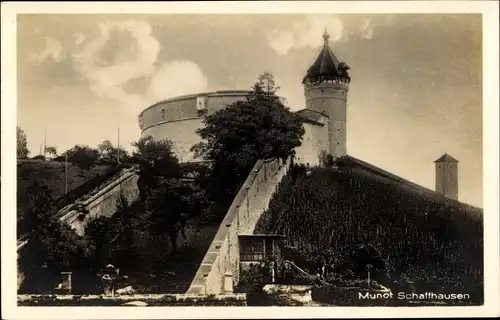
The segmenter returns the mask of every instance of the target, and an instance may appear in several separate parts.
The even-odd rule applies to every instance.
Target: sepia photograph
[[[389,2],[380,11],[350,11],[344,6],[315,2],[246,3],[228,2],[228,12],[221,12],[222,4],[190,6],[181,2],[141,11],[139,3],[109,5],[112,9],[87,3],[88,13],[70,5],[58,12],[56,6],[35,10],[2,10],[2,25],[10,28],[2,33],[2,69],[9,64],[9,78],[2,70],[2,120],[2,150],[2,253],[8,249],[8,259],[2,254],[2,293],[7,289],[16,310],[28,307],[64,307],[222,307],[210,317],[235,307],[283,307],[291,317],[319,307],[331,316],[344,307],[360,317],[377,308],[408,311],[407,316],[417,316],[420,309],[455,310],[455,317],[488,305],[498,315],[498,182],[498,144],[498,101],[484,99],[498,96],[498,62],[494,63],[493,80],[486,80],[490,60],[498,59],[498,36],[493,42],[494,55],[486,53],[486,10],[495,11],[495,3],[467,2],[471,10],[440,11],[391,9]],[[224,317],[245,317],[246,308]],[[11,147],[7,150],[4,134],[8,128]],[[119,308],[123,317],[131,316],[130,309]],[[37,309],[28,308],[30,318],[37,318]],[[262,310],[258,317],[270,317]]]

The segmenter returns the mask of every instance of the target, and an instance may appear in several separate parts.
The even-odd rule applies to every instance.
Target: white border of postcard
[[[500,315],[499,274],[499,148],[499,12],[498,1],[365,1],[340,2],[335,1],[249,2],[142,2],[34,2],[30,3],[2,2],[1,23],[2,59],[1,80],[1,137],[2,147],[1,176],[3,185],[1,189],[2,221],[2,274],[2,319],[65,319],[194,318],[292,318],[409,317],[463,317]],[[16,307],[16,240],[15,236],[16,186],[15,128],[16,124],[16,15],[23,13],[126,13],[130,14],[189,13],[205,14],[214,13],[293,13],[297,14],[334,13],[482,13],[483,20],[483,169],[485,252],[485,302],[483,306],[471,307],[272,307],[159,307],[137,308],[109,307]]]

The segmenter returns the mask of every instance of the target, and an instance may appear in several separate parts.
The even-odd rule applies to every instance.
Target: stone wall
[[[193,146],[201,141],[200,137],[196,132],[197,129],[204,127],[204,125],[201,118],[190,118],[192,119],[187,119],[162,123],[148,128],[143,131],[142,136],[151,136],[157,139],[161,139],[168,138],[173,144],[173,151],[181,163],[182,162],[189,162],[194,160],[194,153],[189,149]]]
[[[89,212],[87,214],[83,214],[77,210],[71,210],[60,218],[61,222],[69,224],[79,235],[83,235],[86,226],[90,221],[103,216],[109,217],[115,213],[117,201],[121,194],[125,195],[129,204],[135,202],[139,196],[139,192],[137,184],[138,176],[135,168],[123,170],[119,176],[96,189],[94,193],[89,198],[77,202]]]
[[[275,159],[270,160],[258,160],[244,183],[240,189],[219,228],[187,292],[189,294],[220,294],[224,292],[224,277],[230,275],[232,279],[233,285],[238,283],[239,277],[239,251],[238,234],[252,234],[257,222],[261,215],[268,207],[269,202],[283,177],[287,172],[290,165],[290,160],[282,161]]]
[[[300,146],[295,149],[296,153],[295,157],[296,163],[307,164],[311,166],[315,166],[319,165],[319,156],[322,151],[329,152],[328,127],[328,123],[323,124],[309,123],[303,123],[304,129],[304,135],[301,142],[302,142],[301,146]]]
[[[239,91],[219,91],[208,93],[202,93],[177,97],[157,103],[145,109],[139,116],[139,125],[141,129],[143,137],[149,135],[156,139],[168,139],[172,141],[174,146],[174,151],[180,162],[188,162],[193,161],[193,153],[189,150],[192,146],[201,141],[200,137],[196,132],[196,130],[203,127],[203,120],[205,116],[210,115],[218,111],[235,102],[245,100],[249,91],[237,90]],[[197,105],[201,101],[198,99],[202,99],[204,107],[204,112],[199,112]]]

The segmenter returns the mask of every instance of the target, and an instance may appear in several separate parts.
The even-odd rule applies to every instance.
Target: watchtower
[[[435,181],[436,187],[435,191],[451,199],[458,200],[458,161],[446,153],[435,161],[436,172]]]
[[[348,73],[349,67],[346,63],[339,61],[332,51],[328,43],[329,37],[326,28],[323,35],[324,45],[319,55],[313,64],[308,70],[303,80],[305,98],[306,100],[306,109],[311,109],[325,114],[329,117],[328,124],[328,134],[329,148],[328,152],[335,158],[346,155],[346,133],[347,97],[349,86],[351,79]]]

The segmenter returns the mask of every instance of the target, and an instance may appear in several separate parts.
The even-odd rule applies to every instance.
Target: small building
[[[253,234],[249,235],[239,235],[240,266],[244,269],[250,267],[250,265],[263,262],[269,259],[276,261],[279,265],[282,259],[282,255],[285,236],[277,234]]]

